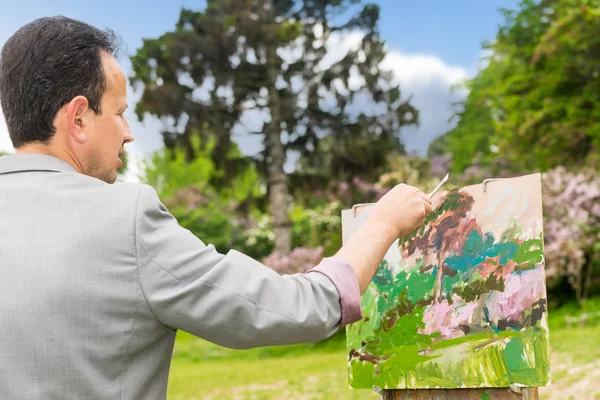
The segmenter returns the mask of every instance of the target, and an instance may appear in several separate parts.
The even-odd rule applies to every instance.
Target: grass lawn
[[[221,348],[180,331],[172,363],[168,395],[168,400],[218,399],[379,399],[372,390],[352,390],[348,388],[346,360],[345,340],[342,334],[327,341],[314,345],[282,346],[240,351]],[[540,390],[542,399],[600,399],[600,367],[600,325],[583,328],[556,328],[550,330],[551,362],[554,386]]]
[[[219,347],[187,334],[179,332],[171,369],[168,400],[213,399],[350,399],[379,398],[374,392],[369,390],[353,391],[348,389],[345,344],[343,335],[339,335],[327,341],[314,345],[281,346],[246,350],[232,350]]]

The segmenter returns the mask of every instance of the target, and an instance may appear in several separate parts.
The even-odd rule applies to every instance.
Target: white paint
[[[493,217],[498,225],[507,226],[511,218],[518,218],[527,208],[528,202],[527,197],[527,193],[520,191],[513,185],[506,183],[502,185],[503,190],[488,194],[492,201],[490,201],[487,209],[483,211],[483,215]]]

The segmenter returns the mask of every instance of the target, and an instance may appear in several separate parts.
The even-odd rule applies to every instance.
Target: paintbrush
[[[429,199],[431,199],[435,194],[449,178],[449,172],[438,184],[429,195]],[[356,216],[356,210],[358,207],[377,204],[375,203],[359,203],[361,204],[356,204],[352,206],[352,211],[354,216]]]
[[[449,178],[449,174],[448,172],[445,176],[438,184],[429,195],[429,198],[432,199],[435,194]]]

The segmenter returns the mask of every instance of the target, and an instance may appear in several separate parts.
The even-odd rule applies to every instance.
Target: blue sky
[[[450,102],[465,94],[450,94],[448,86],[474,74],[477,63],[482,54],[481,43],[494,38],[499,24],[503,21],[498,8],[516,9],[518,0],[423,0],[419,1],[391,0],[373,1],[381,6],[380,30],[389,48],[389,56],[385,63],[386,67],[394,70],[405,95],[412,95],[416,106],[421,110],[422,123],[420,127],[405,129],[402,135],[408,149],[423,154],[432,139],[452,126],[448,124]],[[142,38],[156,37],[173,28],[181,8],[203,9],[206,1],[170,1],[108,0],[101,2],[91,2],[76,0],[35,1],[31,0],[0,0],[0,46],[21,26],[38,17],[61,14],[84,21],[101,28],[108,27],[118,32],[124,40],[130,55],[142,44]],[[161,146],[159,131],[162,125],[156,120],[135,121],[135,117],[131,113],[132,126],[137,140],[129,146],[138,159]],[[0,149],[11,149],[3,121],[0,121]],[[241,139],[242,150],[251,153],[260,147],[259,143]],[[129,61],[125,59],[122,64],[126,74],[130,73]],[[135,102],[136,94],[130,92],[131,102]]]

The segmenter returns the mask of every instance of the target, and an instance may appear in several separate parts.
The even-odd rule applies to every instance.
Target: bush
[[[283,256],[276,253],[271,254],[263,260],[263,264],[274,270],[282,275],[287,274],[304,273],[319,264],[323,258],[323,248],[319,247],[314,249],[304,248],[294,248],[289,255]]]
[[[253,217],[249,218],[247,225],[242,233],[242,237],[240,241],[238,250],[254,258],[259,260],[265,257],[271,253],[274,247],[274,240],[275,236],[272,224],[272,217],[267,214],[258,214]]]
[[[177,220],[181,226],[189,230],[200,239],[206,243],[213,244],[219,252],[225,253],[242,241],[243,219],[235,216],[236,202],[225,204],[221,203],[217,195],[204,186],[190,185],[184,189],[178,190],[171,196],[167,197],[164,201],[165,205]]]
[[[337,252],[342,245],[341,224],[341,217],[342,205],[338,202],[333,202],[310,209],[305,209],[300,206],[295,206],[290,214],[290,218],[293,224],[292,229],[292,247],[302,247],[313,248],[322,247],[325,255],[330,256]]]
[[[545,223],[544,227],[546,266],[546,274],[550,284],[557,285],[562,277],[566,277],[571,286],[575,291],[577,300],[581,302],[589,296],[593,280],[598,277],[598,272],[600,261],[600,180],[594,170],[583,170],[577,173],[570,172],[561,166],[549,171],[543,175],[543,195]]]

